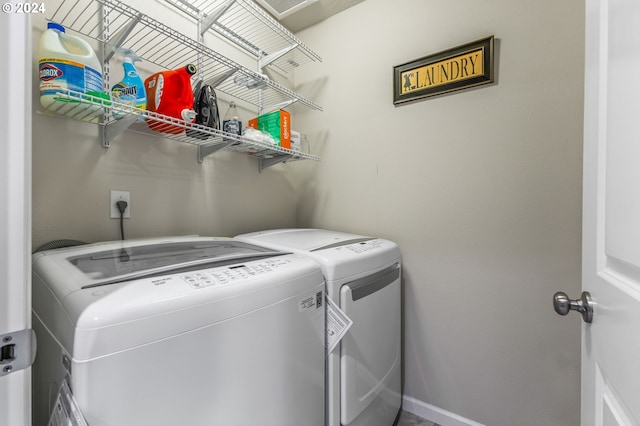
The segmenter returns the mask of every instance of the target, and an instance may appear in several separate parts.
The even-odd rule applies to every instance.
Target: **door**
[[[30,358],[35,346],[31,341],[29,329],[31,325],[30,306],[31,198],[31,33],[30,21],[27,14],[11,13],[17,2],[4,3],[0,17],[0,56],[3,60],[1,78],[3,89],[0,98],[0,199],[2,203],[0,210],[0,408],[0,425],[18,426],[31,424],[31,377]]]
[[[582,327],[582,378],[581,421],[583,426],[599,426],[640,425],[640,78],[640,3],[636,0],[586,0],[584,165],[583,236],[583,291],[589,292],[593,299],[593,322]]]

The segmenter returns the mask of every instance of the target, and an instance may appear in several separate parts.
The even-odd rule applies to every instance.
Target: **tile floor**
[[[400,416],[395,426],[438,426],[438,425],[430,421],[421,418],[413,414],[403,411],[402,410]]]

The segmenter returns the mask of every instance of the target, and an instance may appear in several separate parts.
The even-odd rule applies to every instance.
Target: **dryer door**
[[[401,403],[400,377],[401,353],[401,331],[400,264],[394,266],[343,285],[340,292],[340,308],[354,321],[352,326],[341,342],[341,424],[352,426],[387,426],[393,423]]]

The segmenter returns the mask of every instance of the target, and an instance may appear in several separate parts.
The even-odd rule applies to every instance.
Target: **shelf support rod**
[[[215,88],[216,87],[228,78],[234,74],[238,71],[238,68],[232,68],[222,74],[212,78],[206,81],[206,85],[207,84]]]
[[[136,25],[140,22],[142,14],[138,12],[137,16],[134,18],[125,26],[112,37],[113,42],[105,45],[106,48],[108,45],[108,50],[105,54],[105,62],[107,62],[112,58],[115,53],[115,47],[120,47],[131,33]]]
[[[275,52],[259,58],[258,63],[259,69],[263,70],[266,67],[286,54],[295,49],[300,45],[294,44],[284,48],[279,51]]]
[[[185,11],[190,15],[196,18],[200,11],[193,5],[186,0],[164,0],[168,3],[172,5],[182,11]]]
[[[292,155],[288,155],[283,155],[277,156],[270,158],[260,158],[259,161],[259,171],[261,172],[265,169],[274,165],[286,162],[288,160],[292,157]]]
[[[220,143],[218,144],[205,146],[203,145],[198,145],[197,155],[198,157],[198,162],[201,163],[203,162],[204,158],[236,142],[236,141],[232,140],[232,141]]]
[[[201,28],[200,30],[202,35],[211,28],[211,27],[237,0],[228,0],[225,4],[221,5],[208,16],[203,19],[201,23]]]
[[[128,115],[120,119],[106,124],[103,129],[103,147],[108,148],[110,147],[110,142],[122,134],[128,127],[139,119],[139,115]]]
[[[283,109],[291,105],[297,101],[297,99],[289,99],[291,100],[280,102],[282,103],[275,104],[268,107],[270,108],[261,108],[260,110],[260,114],[261,114],[265,111],[269,112],[270,111],[274,111],[279,109]]]

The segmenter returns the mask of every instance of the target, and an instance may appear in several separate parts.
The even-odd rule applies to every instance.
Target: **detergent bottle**
[[[115,49],[118,56],[122,57],[123,63],[124,76],[122,80],[114,85],[111,90],[112,99],[117,102],[126,105],[142,109],[146,108],[147,99],[144,84],[133,63],[142,60],[130,49],[118,47]],[[114,118],[118,119],[126,115],[125,111],[115,108],[111,111]]]
[[[223,131],[238,136],[242,134],[242,122],[236,105],[234,101],[231,101],[228,108],[226,113],[223,119]]]
[[[147,110],[190,123],[192,123],[196,117],[196,113],[194,110],[194,97],[191,82],[191,78],[196,72],[196,66],[191,63],[185,66],[174,70],[169,70],[156,73],[147,78],[144,83],[147,96]],[[157,120],[150,116],[147,119],[147,123],[150,128],[156,131],[174,134],[179,134],[185,130],[183,127],[174,125]]]
[[[40,100],[43,107],[47,108],[55,102],[60,92],[68,90],[102,97],[102,69],[100,61],[88,42],[78,37],[66,34],[64,26],[49,21],[48,28],[43,33],[39,42],[39,76]],[[102,109],[99,105],[95,109]]]

